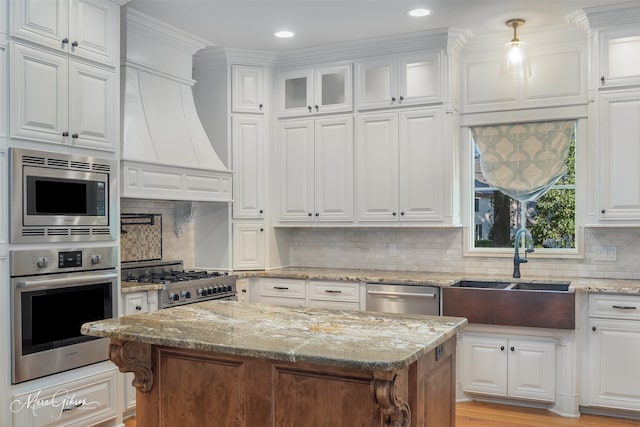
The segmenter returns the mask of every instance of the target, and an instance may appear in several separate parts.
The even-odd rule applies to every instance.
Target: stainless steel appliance
[[[367,292],[366,305],[366,310],[371,311],[394,313],[436,315],[440,315],[440,288],[432,286],[371,283],[367,283],[366,288]]]
[[[15,243],[70,242],[116,240],[117,226],[115,207],[116,164],[114,160],[24,149],[12,148],[10,158],[11,242]]]
[[[46,249],[15,251],[10,252],[12,343],[12,383],[18,383],[102,361],[108,360],[108,339],[84,336],[80,332],[81,325],[86,322],[110,318],[115,315],[117,308],[117,248],[113,247],[89,248],[64,250]]]
[[[159,309],[209,300],[237,300],[236,285],[237,276],[230,275],[226,272],[213,272],[198,270],[184,271],[182,261],[151,261],[147,262],[140,262],[122,263],[121,267],[122,281],[156,284],[162,284],[162,288],[159,292]]]

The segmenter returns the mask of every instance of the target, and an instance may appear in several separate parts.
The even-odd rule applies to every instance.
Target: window
[[[480,166],[478,146],[473,140],[474,166],[473,176],[474,186],[474,219],[473,248],[513,248],[515,232],[520,228],[525,227],[531,232],[536,248],[576,249],[576,182],[575,165],[576,135],[574,130],[565,162],[567,171],[547,192],[532,201],[521,203],[504,194],[487,183],[482,174]],[[521,224],[521,211],[525,209],[526,224]]]

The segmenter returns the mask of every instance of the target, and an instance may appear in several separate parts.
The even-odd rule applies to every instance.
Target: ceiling
[[[545,27],[566,24],[565,15],[585,7],[619,3],[614,0],[131,0],[128,6],[204,39],[220,47],[281,52],[355,40],[448,27],[469,30],[475,35],[480,35],[505,31],[505,38],[511,37],[511,30],[505,26],[505,20],[512,18],[524,18],[527,22],[519,34]],[[411,18],[405,12],[416,7],[425,7],[432,11],[431,15],[423,18]],[[292,31],[297,35],[290,39],[277,39],[272,35],[283,28]]]

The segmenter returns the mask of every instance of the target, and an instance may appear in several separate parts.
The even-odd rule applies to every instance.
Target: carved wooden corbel
[[[397,377],[396,373],[382,372],[376,372],[371,383],[371,388],[373,392],[374,400],[381,410],[383,418],[383,426],[398,427],[406,427],[410,426],[410,422],[411,416],[409,404],[400,399],[396,394],[395,382]]]
[[[147,393],[151,390],[153,382],[153,376],[151,368],[151,344],[128,341],[121,341],[112,339],[109,348],[110,360],[119,367],[120,372],[133,372],[134,378],[132,385],[141,392]]]

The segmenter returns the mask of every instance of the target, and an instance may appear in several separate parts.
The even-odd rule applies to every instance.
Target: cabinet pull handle
[[[286,287],[279,286],[275,286],[272,288],[279,290],[287,290],[290,288]]]
[[[504,351],[505,347],[503,346],[501,346],[500,349],[502,351]]]
[[[241,292],[243,293],[247,293],[247,290],[246,289],[242,289]]]
[[[634,310],[638,308],[635,306],[628,306],[612,305],[612,308],[616,309],[629,310]]]
[[[137,305],[136,307],[135,305],[135,310],[138,311],[139,311],[143,308],[139,305]]]
[[[63,133],[62,131],[62,135],[63,137],[67,137],[69,136],[69,132],[68,131],[64,131]]]
[[[512,352],[515,351],[515,347],[513,346],[511,346],[510,349]]]
[[[84,402],[80,402],[74,405],[68,406],[67,406],[62,409],[62,412],[66,412],[74,410],[82,406],[83,406]]]
[[[75,42],[72,42],[72,46],[74,47],[78,47],[78,45],[79,45],[77,41],[73,41]]]
[[[340,290],[334,290],[326,289],[325,292],[326,293],[339,294],[343,292]]]
[[[62,44],[66,44],[69,43],[69,39],[66,37],[61,40]]]

